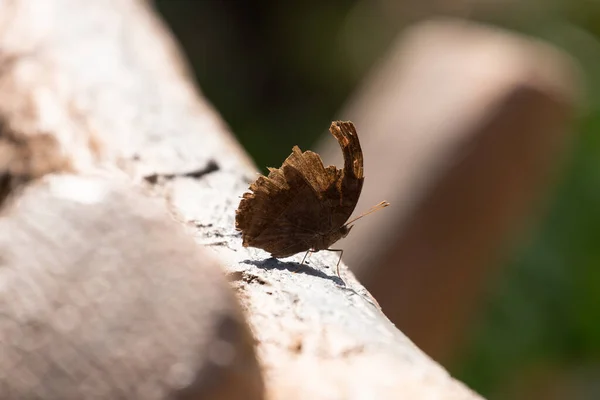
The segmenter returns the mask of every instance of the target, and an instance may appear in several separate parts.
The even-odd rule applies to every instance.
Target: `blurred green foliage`
[[[478,319],[474,322],[464,351],[450,371],[489,399],[504,398],[529,370],[546,365],[570,375],[573,370],[592,370],[592,380],[600,380],[600,179],[600,6],[594,1],[531,1],[520,8],[513,2],[495,12],[469,12],[470,17],[536,36],[565,49],[580,63],[586,78],[584,87],[586,106],[581,112],[574,132],[576,143],[567,169],[539,224],[517,238],[502,274],[492,282]],[[397,33],[410,21],[441,10],[421,8],[417,12],[393,14],[379,2],[352,0],[284,2],[266,0],[254,2],[175,0],[156,0],[157,7],[170,25],[187,53],[203,92],[216,107],[261,168],[280,165],[294,144],[306,149],[322,134],[352,91],[390,44]],[[600,398],[600,392],[582,392],[569,398]]]

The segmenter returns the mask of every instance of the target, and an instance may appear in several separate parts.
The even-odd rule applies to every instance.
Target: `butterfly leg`
[[[310,248],[305,254],[301,262],[301,265],[303,265],[306,259],[309,254],[310,252],[311,254],[311,252]]]
[[[337,275],[340,279],[342,279],[340,273],[339,267],[343,254],[343,249],[325,249],[328,251],[336,252],[340,252],[340,256],[337,263],[336,267]]]
[[[342,279],[340,274],[340,270],[339,267],[343,254],[343,249],[339,249],[334,251],[340,251],[340,255],[336,266],[336,271],[339,278]]]
[[[309,249],[305,254],[301,262],[299,267],[295,270],[292,272],[295,273],[300,270],[303,266],[306,259],[310,252],[311,254],[313,251]]]

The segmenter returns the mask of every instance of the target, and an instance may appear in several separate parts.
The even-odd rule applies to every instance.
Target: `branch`
[[[43,3],[21,0],[1,5],[0,46],[4,53],[0,79],[0,119],[11,136],[27,143],[44,134],[54,139],[56,148],[44,173],[24,174],[18,185],[25,185],[23,194],[10,187],[14,202],[5,202],[1,248],[13,249],[2,262],[11,269],[11,282],[26,282],[26,293],[38,296],[26,316],[14,305],[24,301],[15,289],[2,293],[2,313],[20,344],[2,341],[3,351],[14,352],[13,364],[2,365],[3,379],[0,386],[3,398],[82,398],[94,393],[97,398],[189,398],[202,395],[217,399],[262,398],[263,380],[268,399],[347,398],[362,394],[377,399],[407,398],[474,399],[479,398],[426,356],[389,322],[368,292],[344,268],[346,285],[334,276],[335,254],[313,254],[310,266],[297,272],[299,258],[275,261],[259,250],[245,249],[233,228],[234,210],[256,171],[218,116],[198,94],[171,38],[142,0],[100,1],[47,0]],[[214,256],[230,278],[254,336],[261,369],[259,373],[252,346],[229,292],[224,291],[223,277],[213,274]],[[162,198],[181,223],[178,227],[162,213],[155,201]],[[181,225],[201,244],[211,249],[212,256],[180,234]],[[10,177],[15,157],[5,161],[4,175]],[[138,196],[142,188],[154,201]],[[40,182],[30,181],[43,174]]]

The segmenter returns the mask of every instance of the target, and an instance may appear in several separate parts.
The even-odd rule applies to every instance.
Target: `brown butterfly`
[[[251,192],[245,192],[236,212],[236,229],[242,232],[243,246],[260,248],[271,253],[274,258],[284,258],[300,252],[314,252],[321,250],[344,251],[328,248],[335,242],[348,235],[352,227],[351,223],[364,216],[390,204],[383,201],[364,214],[350,221],[346,222],[354,210],[363,186],[363,156],[356,130],[352,122],[335,121],[331,124],[330,131],[340,144],[344,159],[344,169],[339,169],[334,166],[325,167],[319,155],[310,151],[303,152],[295,145],[292,153],[279,169],[269,168],[270,174],[266,177],[261,175],[249,188]],[[336,271],[339,277],[339,259]]]

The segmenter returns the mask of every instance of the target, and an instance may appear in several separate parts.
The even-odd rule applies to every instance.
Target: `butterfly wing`
[[[363,154],[355,127],[352,122],[334,121],[330,127],[330,132],[337,140],[343,153],[344,165],[343,171],[334,166],[324,167],[319,155],[310,151],[302,153],[298,147],[294,147],[293,152],[284,164],[293,167],[301,173],[307,183],[317,195],[321,206],[321,214],[318,221],[318,233],[325,234],[338,230],[349,218],[354,210],[359,198],[364,181]]]
[[[250,187],[251,192],[244,194],[236,213],[236,228],[242,232],[243,245],[260,248],[269,252],[275,257],[285,257],[313,248],[319,243],[319,248],[326,248],[340,237],[339,229],[347,220],[353,212],[362,188],[363,179],[363,162],[362,153],[354,125],[350,122],[338,122],[332,123],[330,130],[341,146],[344,157],[344,169],[340,170],[333,166],[325,168],[318,154],[309,151],[303,152],[295,145],[291,154],[279,169],[271,169],[267,177],[261,176]],[[324,243],[322,238],[330,238],[330,243]]]
[[[342,150],[344,162],[344,167],[334,187],[330,188],[325,194],[325,204],[331,211],[331,219],[332,229],[338,228],[345,224],[354,210],[359,198],[362,188],[364,180],[363,165],[363,155],[357,133],[355,127],[352,122],[334,121],[330,127],[330,132],[337,140]]]
[[[303,153],[296,145],[280,169],[271,169],[268,177],[261,176],[250,187],[251,193],[245,193],[236,214],[236,228],[242,231],[243,245],[261,248],[269,252],[275,257],[284,257],[308,250],[314,245],[315,238],[330,226],[330,215],[321,195],[330,187],[335,185],[341,172],[334,167],[325,168],[318,154],[308,151]]]

